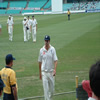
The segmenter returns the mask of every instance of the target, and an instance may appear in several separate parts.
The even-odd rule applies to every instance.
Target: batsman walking
[[[54,47],[50,45],[50,36],[46,35],[44,39],[45,43],[45,44],[40,50],[38,61],[39,63],[39,69],[40,79],[42,79],[43,83],[44,93],[44,97],[45,99],[43,100],[51,100],[52,97],[54,92],[54,88],[55,84],[54,77],[56,74],[57,61],[58,59],[56,53],[56,51]]]

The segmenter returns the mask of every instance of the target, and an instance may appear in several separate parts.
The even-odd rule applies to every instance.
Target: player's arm
[[[56,74],[57,63],[57,59],[55,62],[54,60],[54,67],[53,76],[57,75]]]
[[[14,100],[18,100],[17,95],[17,88],[16,84],[17,86],[16,79],[16,75],[14,71],[12,71],[10,77],[10,84],[12,89],[13,97],[14,95]]]
[[[17,95],[17,90],[16,85],[13,85],[12,87],[13,97],[14,95],[14,100],[18,100]]]
[[[40,81],[42,79],[41,68],[42,62],[39,62],[39,75]]]

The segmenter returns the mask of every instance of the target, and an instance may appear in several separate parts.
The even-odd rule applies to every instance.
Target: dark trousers
[[[4,93],[3,98],[3,100],[14,100],[14,98],[13,94],[8,94]]]
[[[68,15],[68,20],[70,20],[70,15]]]

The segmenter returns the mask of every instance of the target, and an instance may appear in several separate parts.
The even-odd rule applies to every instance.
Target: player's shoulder
[[[40,47],[40,52],[44,51],[45,49],[44,45],[41,49]]]
[[[55,50],[55,47],[51,45],[50,44],[50,48],[53,50]]]

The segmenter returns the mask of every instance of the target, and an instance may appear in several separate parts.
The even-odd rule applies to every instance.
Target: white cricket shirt
[[[42,62],[41,69],[43,71],[52,72],[54,68],[54,61],[57,61],[58,59],[56,53],[56,51],[54,47],[50,45],[50,47],[48,51],[44,48],[46,47],[44,45],[40,50],[38,61],[38,62]]]
[[[26,23],[27,21],[28,20],[24,21],[25,20],[22,21],[23,27],[24,28],[26,28],[27,25]],[[25,25],[25,24],[26,24],[26,25]]]
[[[32,20],[30,18],[28,21],[29,28],[31,25]]]
[[[36,19],[35,19],[31,21],[32,28],[36,27],[37,21]]]
[[[7,22],[8,25],[11,26],[14,24],[13,21],[8,19]]]

